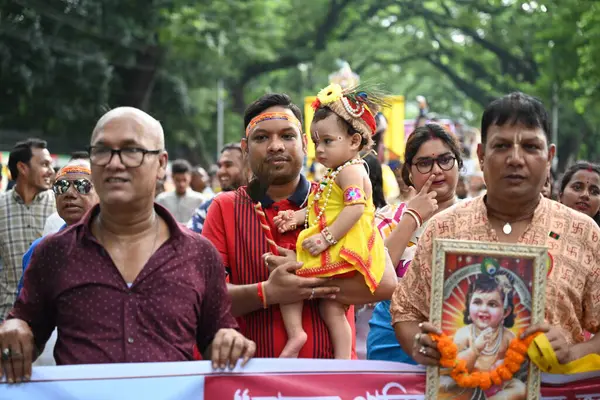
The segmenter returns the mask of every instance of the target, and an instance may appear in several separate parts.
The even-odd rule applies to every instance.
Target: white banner
[[[391,362],[291,359],[254,359],[244,369],[238,368],[231,372],[212,371],[209,362],[83,365],[34,368],[31,382],[16,384],[0,383],[0,400],[110,400],[117,399],[138,400],[372,400],[424,399],[425,377],[423,368]],[[600,373],[572,377],[544,376],[545,383],[553,385],[542,389],[543,399],[571,400],[580,399],[600,399]]]

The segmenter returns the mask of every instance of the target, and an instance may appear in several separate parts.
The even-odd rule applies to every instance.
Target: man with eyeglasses
[[[77,223],[84,215],[88,211],[99,201],[90,179],[91,174],[89,161],[81,159],[71,160],[66,166],[65,166],[58,171],[53,187],[59,217],[64,221],[62,227],[58,230],[62,230]],[[52,365],[56,364],[53,357],[54,344],[56,343],[57,334],[56,330],[54,330],[43,352],[33,366]],[[19,284],[18,293],[21,291],[26,271],[33,253],[35,249],[44,238],[42,237],[34,241],[29,249],[23,257],[23,275]]]
[[[22,291],[6,322],[0,328],[0,363],[10,383],[30,379],[34,348],[41,349],[56,325],[60,332],[54,352],[57,365],[107,363],[185,361],[194,359],[194,346],[198,348],[205,359],[211,359],[214,368],[233,367],[240,358],[247,362],[254,354],[256,346],[236,331],[237,325],[230,313],[230,302],[225,284],[225,274],[220,255],[208,240],[180,225],[164,207],[154,203],[156,180],[165,177],[168,156],[164,148],[164,134],[159,122],[141,110],[122,106],[107,112],[98,122],[92,134],[90,152],[92,179],[99,201],[80,222],[40,242],[31,259]]]

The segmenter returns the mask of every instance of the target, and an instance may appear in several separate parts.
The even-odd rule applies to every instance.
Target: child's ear
[[[351,145],[353,149],[357,149],[357,151],[360,147],[362,142],[362,136],[358,133],[356,133],[352,136],[351,141]]]

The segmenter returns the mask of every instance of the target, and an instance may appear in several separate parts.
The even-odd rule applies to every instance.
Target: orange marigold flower
[[[516,363],[509,360],[505,360],[504,365],[510,372],[514,374],[520,370],[521,365],[520,363]]]
[[[525,361],[525,357],[521,354],[509,348],[506,353],[506,359],[510,359],[512,363],[513,362],[521,364]]]
[[[505,381],[512,379],[513,375],[504,365],[502,365],[496,369],[500,377]]]
[[[439,349],[442,358],[451,359],[452,359],[456,358],[457,354],[457,349],[455,348],[451,348],[445,347]]]
[[[490,377],[494,385],[498,385],[502,384],[502,379],[498,373],[497,370],[494,370],[490,372]]]
[[[452,368],[456,365],[456,361],[453,359],[446,359],[442,358],[440,361],[440,365],[445,368]]]
[[[518,339],[513,339],[509,345],[509,349],[513,350],[518,353],[522,355],[528,354],[527,353],[528,346],[522,341]]]
[[[484,391],[489,389],[492,385],[492,381],[490,375],[490,373],[486,372],[482,372],[479,381],[479,387]]]

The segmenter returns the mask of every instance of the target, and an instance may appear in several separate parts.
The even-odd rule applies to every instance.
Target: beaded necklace
[[[334,170],[329,168],[321,180],[321,181],[313,199],[307,208],[305,219],[305,229],[307,229],[309,225],[309,214],[312,207],[316,204],[319,211],[313,225],[317,225],[325,211],[326,208],[333,189],[333,184],[338,174],[345,168],[351,165],[360,164],[364,163],[364,160],[359,158],[358,159],[354,158],[354,159],[349,160]],[[328,189],[324,201],[322,209],[318,206],[318,202],[326,189]]]

